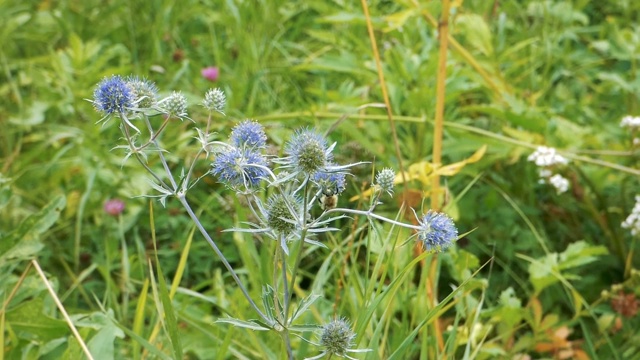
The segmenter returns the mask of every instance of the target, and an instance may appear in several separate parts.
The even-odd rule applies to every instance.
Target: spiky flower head
[[[182,119],[187,117],[187,101],[185,96],[180,92],[174,92],[173,93],[161,101],[159,104],[166,115],[170,117],[174,117]]]
[[[378,172],[375,178],[375,183],[382,191],[386,191],[390,195],[392,195],[394,186],[395,172],[389,168],[385,168]]]
[[[237,124],[233,129],[230,136],[231,144],[239,148],[264,148],[266,145],[267,136],[262,125],[255,121],[250,120],[246,120]]]
[[[337,318],[326,324],[322,328],[321,332],[320,345],[324,347],[327,354],[339,356],[347,356],[347,354],[353,345],[353,341],[356,335],[351,329],[349,322],[343,318]]]
[[[341,172],[327,172],[319,171],[314,174],[312,178],[314,183],[317,185],[324,194],[328,194],[328,193],[337,195],[341,193],[345,190],[346,186],[346,177],[345,173]]]
[[[158,102],[158,89],[154,83],[146,79],[135,76],[128,76],[125,81],[131,90],[134,97],[134,102],[137,108],[152,108],[156,106]]]
[[[299,204],[299,201],[295,197],[291,196],[286,197],[281,194],[274,194],[269,197],[266,208],[267,212],[267,225],[276,232],[286,237],[295,231],[296,227],[294,220],[295,217],[291,210],[295,211]],[[293,207],[292,210],[289,205]]]
[[[106,77],[97,84],[93,95],[94,99],[92,102],[96,110],[107,116],[114,114],[122,114],[134,105],[135,96],[129,85],[118,75],[114,75],[110,77]]]
[[[205,94],[205,97],[203,101],[203,106],[208,110],[213,112],[214,111],[220,113],[224,115],[224,109],[226,105],[226,97],[223,91],[218,88],[208,90]]]
[[[429,252],[440,252],[448,248],[457,239],[458,231],[452,219],[446,214],[431,210],[430,210],[418,221],[420,229],[417,234],[419,240],[422,244],[424,249]]]
[[[327,141],[324,136],[313,130],[306,129],[296,132],[285,148],[285,153],[290,157],[291,163],[298,171],[310,175],[326,167],[328,163],[332,160],[330,150],[327,145]]]
[[[267,173],[265,169],[267,162],[263,155],[252,149],[245,148],[241,149],[234,147],[225,147],[217,156],[212,165],[211,173],[218,178],[220,182],[236,190],[242,189],[249,190],[257,186],[262,178],[266,177]]]

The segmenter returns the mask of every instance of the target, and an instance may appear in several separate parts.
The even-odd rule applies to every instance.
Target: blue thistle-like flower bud
[[[249,120],[245,120],[236,125],[233,129],[230,138],[231,144],[239,148],[264,148],[266,145],[267,136],[262,125],[255,121]]]
[[[388,168],[384,168],[384,169],[378,172],[375,178],[376,185],[378,185],[382,191],[386,191],[390,195],[392,195],[394,186],[395,173],[392,169]]]
[[[226,105],[226,97],[223,91],[218,88],[208,90],[205,94],[205,97],[203,101],[203,105],[207,110],[212,111],[218,112],[224,115],[224,109]]]
[[[122,114],[134,105],[135,97],[132,90],[119,74],[113,76],[104,78],[101,82],[98,83],[94,92],[94,98],[93,103],[94,107],[97,111],[101,112],[106,116],[110,115],[114,113],[118,114]]]
[[[355,337],[355,333],[351,329],[349,322],[343,318],[338,318],[323,326],[320,341],[320,345],[326,349],[325,352],[332,355],[343,356],[347,355],[348,350],[353,346],[353,341]]]
[[[211,173],[217,177],[219,181],[234,189],[242,187],[248,189],[256,187],[262,179],[267,176],[267,171],[263,168],[267,166],[267,162],[263,155],[252,149],[241,149],[234,147],[228,147],[218,154],[212,165]]]
[[[332,173],[319,171],[314,174],[312,178],[313,182],[318,185],[318,186],[324,194],[330,193],[338,195],[344,191],[346,187],[346,177],[345,173],[341,172],[336,172]]]
[[[299,201],[294,197],[289,195],[286,199],[282,194],[274,194],[269,197],[266,208],[267,214],[267,223],[269,227],[278,233],[283,235],[286,237],[296,230],[296,225],[289,221],[294,221],[294,216],[287,205],[287,201],[294,209],[299,205]]]
[[[185,96],[180,92],[176,92],[174,91],[171,95],[161,101],[160,104],[165,114],[171,117],[175,117],[181,119],[187,117],[187,101]]]
[[[134,98],[134,102],[138,108],[152,108],[156,106],[158,102],[158,90],[155,84],[148,80],[140,78],[136,76],[127,77],[125,81],[130,88],[133,94]]]
[[[458,231],[452,219],[446,214],[431,210],[430,210],[418,221],[420,229],[417,234],[418,240],[422,242],[423,247],[426,251],[433,252],[440,252],[451,246],[453,242],[457,240]]]
[[[306,129],[296,132],[288,144],[285,149],[286,154],[291,158],[292,165],[305,174],[312,174],[324,168],[332,160],[332,156],[328,150],[327,141],[324,136],[313,130]]]

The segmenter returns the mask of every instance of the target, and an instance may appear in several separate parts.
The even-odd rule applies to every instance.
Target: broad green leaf
[[[483,17],[477,14],[460,14],[455,18],[456,33],[462,34],[469,44],[487,56],[493,55],[494,51],[492,43],[492,38],[490,29]]]
[[[66,336],[71,333],[65,321],[53,318],[43,313],[44,305],[44,300],[39,297],[32,300],[24,302],[11,310],[6,312],[6,320],[9,324],[12,330],[19,334],[21,338],[46,342],[58,338]]]
[[[29,216],[14,230],[9,233],[0,240],[0,266],[4,264],[7,260],[12,258],[25,259],[29,258],[38,252],[43,246],[40,241],[39,236],[51,227],[57,220],[66,204],[65,196],[61,195],[53,200],[37,213]]]
[[[523,316],[522,307],[522,301],[516,297],[514,289],[511,286],[501,293],[499,298],[500,306],[498,311],[501,321],[507,324],[510,329],[512,328],[521,321]]]

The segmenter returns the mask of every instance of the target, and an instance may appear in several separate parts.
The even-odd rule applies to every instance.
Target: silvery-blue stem
[[[203,226],[191,208],[184,195],[185,194],[178,194],[177,197],[180,202],[186,210],[190,217],[194,222],[201,233],[205,238],[231,275],[247,300],[253,308],[259,315],[265,323],[272,325],[272,320],[267,317],[257,306],[248,293],[246,289],[232,267]]]
[[[421,230],[421,227],[414,225],[409,224],[396,221],[376,214],[370,211],[357,210],[344,208],[337,208],[326,211],[325,214],[334,213],[334,212],[355,214],[373,218],[387,222],[394,225],[419,231]]]

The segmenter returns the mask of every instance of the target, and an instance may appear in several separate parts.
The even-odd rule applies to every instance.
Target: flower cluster
[[[633,135],[635,135],[640,128],[640,117],[636,117],[628,115],[628,116],[623,117],[620,123],[621,128],[626,128],[630,129]],[[634,136],[634,137],[632,141],[634,146],[636,146],[640,145],[640,138]]]
[[[622,228],[629,229],[632,235],[635,236],[640,233],[640,196],[636,196],[635,199],[636,202],[631,212],[627,218],[621,224]]]
[[[384,169],[378,172],[375,178],[375,182],[378,187],[383,191],[387,192],[391,196],[393,193],[394,183],[395,177],[395,173],[392,169],[388,168],[384,168]]]
[[[135,98],[134,92],[124,79],[118,75],[105,78],[97,85],[93,95],[94,99],[92,102],[96,110],[105,116],[116,115],[121,115],[134,106]]]
[[[623,117],[621,121],[620,126],[624,128],[626,127],[632,129],[636,129],[640,128],[640,117],[636,117],[628,115],[628,116]]]
[[[457,240],[458,235],[458,231],[452,219],[447,215],[443,213],[431,210],[429,210],[422,218],[418,219],[418,225],[420,229],[417,234],[418,239],[422,244],[424,249],[429,252],[440,252],[451,246],[453,242]]]
[[[291,296],[301,255],[309,251],[301,245],[310,244],[316,247],[327,247],[318,238],[320,234],[340,230],[332,225],[336,220],[355,215],[366,217],[370,221],[381,221],[415,231],[415,237],[427,252],[440,252],[450,247],[457,239],[458,231],[452,219],[443,213],[430,210],[420,218],[416,213],[417,225],[408,224],[376,214],[374,210],[383,191],[392,196],[396,173],[387,167],[377,173],[373,186],[373,196],[368,210],[338,206],[338,197],[347,187],[346,179],[350,168],[362,163],[343,165],[335,164],[333,153],[336,143],[330,144],[326,136],[314,129],[298,129],[284,145],[284,156],[266,156],[267,138],[263,125],[253,120],[243,120],[233,127],[226,142],[212,140],[216,134],[209,132],[214,113],[222,114],[226,103],[225,94],[219,89],[212,89],[207,92],[202,103],[209,113],[205,130],[196,128],[201,147],[194,159],[211,159],[209,174],[241,196],[252,221],[243,223],[243,227],[225,230],[264,236],[277,242],[278,253],[274,258],[275,266],[282,270],[282,280],[274,281],[275,292],[268,284],[263,292],[263,300],[283,296],[277,299],[284,311],[264,313],[255,303],[234,270],[189,205],[187,192],[199,179],[191,181],[197,161],[193,161],[189,169],[176,176],[165,155],[166,151],[157,139],[159,134],[169,127],[171,118],[188,119],[186,98],[181,92],[174,92],[159,101],[157,87],[151,82],[135,77],[112,76],[101,81],[96,88],[92,102],[95,108],[107,118],[115,116],[122,120],[122,131],[130,152],[125,159],[132,155],[154,177],[151,186],[161,194],[156,196],[162,201],[171,196],[178,199],[228,271],[260,319],[260,324],[250,322],[251,328],[262,326],[265,330],[275,330],[286,335],[286,344],[290,345],[288,332],[296,327],[291,324],[299,314],[289,319]],[[356,336],[345,318],[337,318],[321,327],[320,342],[322,353],[310,359],[318,359],[324,356],[352,358],[348,354],[369,351],[353,348]],[[563,157],[541,151],[534,161],[544,167],[566,163]],[[116,216],[124,211],[124,202],[110,199],[105,205],[105,213]],[[146,161],[145,149],[160,159],[164,173],[157,173]],[[148,130],[150,139],[140,145],[135,140],[142,138],[141,133],[128,119],[144,122],[143,131]],[[301,243],[293,254],[297,257],[293,271],[287,264],[287,257],[291,255],[287,244],[294,241]],[[155,130],[149,117],[165,114],[162,124]],[[247,326],[248,322],[234,321],[235,326]],[[321,213],[314,207],[316,201],[320,203]],[[205,77],[214,78],[212,69]],[[550,181],[561,181],[549,174]],[[638,209],[636,218],[640,218],[640,204]],[[131,127],[139,133],[131,134]]]
[[[267,161],[261,151],[266,145],[266,135],[262,126],[257,122],[246,120],[235,126],[230,137],[230,144],[223,144],[212,164],[212,168],[211,173],[219,179],[219,181],[231,188],[240,191],[250,191],[258,186],[261,180],[266,178],[269,172],[267,166]]]
[[[224,93],[218,88],[214,88],[216,89],[211,89],[206,92],[202,105],[209,111],[213,112],[217,112],[224,115],[224,109],[226,105],[226,97]]]
[[[539,146],[534,153],[528,156],[528,161],[534,162],[539,168],[539,183],[544,184],[549,184],[555,188],[557,193],[560,194],[566,192],[569,188],[569,180],[557,173],[554,174],[553,169],[568,164],[569,160],[557,153],[556,149],[554,148],[543,146]]]
[[[557,152],[555,148],[548,147],[544,146],[539,146],[534,153],[533,153],[526,159],[533,162],[540,167],[549,167],[557,165],[564,165],[568,164],[568,160],[559,154]]]
[[[342,357],[356,360],[347,353],[358,353],[371,351],[368,349],[352,349],[354,340],[356,335],[351,329],[349,322],[344,318],[337,318],[321,327],[320,340],[319,346],[323,347],[324,351],[318,355],[304,360],[310,360],[319,359],[325,356],[334,357],[332,356]]]

